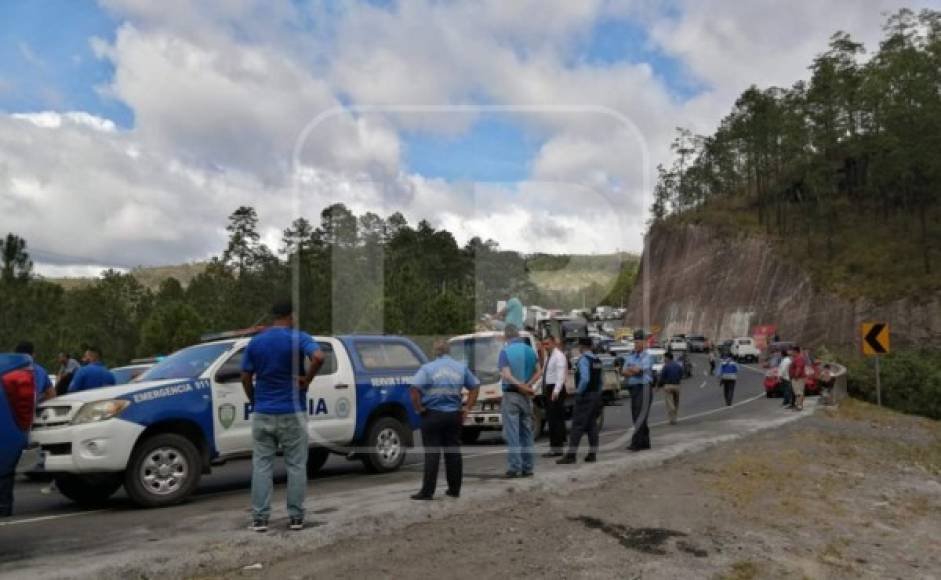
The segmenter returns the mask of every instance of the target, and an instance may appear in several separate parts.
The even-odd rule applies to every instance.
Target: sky
[[[807,66],[839,29],[875,49],[887,14],[904,6],[941,8],[941,1],[775,0],[542,0],[416,1],[244,0],[0,0],[0,233],[13,232],[27,239],[38,273],[49,276],[94,274],[106,267],[124,268],[201,261],[224,249],[226,217],[241,204],[257,208],[265,242],[277,249],[281,230],[299,215],[317,222],[322,208],[340,201],[358,213],[402,213],[414,224],[423,219],[453,232],[461,244],[476,235],[521,252],[586,253],[641,251],[656,164],[670,164],[669,146],[677,127],[710,133],[747,86],[787,86],[808,76]]]

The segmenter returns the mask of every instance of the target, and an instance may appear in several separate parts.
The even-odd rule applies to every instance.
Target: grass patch
[[[731,569],[727,572],[718,576],[718,580],[752,580],[759,577],[760,571],[759,565],[751,561],[740,561],[732,564]]]

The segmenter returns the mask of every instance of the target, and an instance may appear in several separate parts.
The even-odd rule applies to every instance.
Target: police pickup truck
[[[251,408],[240,381],[241,358],[250,338],[239,333],[229,333],[229,337],[185,348],[164,359],[129,384],[88,390],[52,399],[38,407],[31,437],[43,453],[45,470],[53,475],[60,493],[79,503],[91,504],[103,502],[123,485],[130,499],[144,507],[164,506],[181,501],[195,491],[201,476],[227,460],[252,455]],[[410,402],[408,390],[411,377],[427,359],[419,347],[406,338],[390,336],[315,337],[325,355],[324,363],[307,392],[306,408],[311,446],[307,472],[316,473],[333,453],[360,460],[373,472],[393,471],[401,467],[420,421]]]

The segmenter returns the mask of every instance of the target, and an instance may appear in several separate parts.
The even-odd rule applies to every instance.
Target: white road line
[[[102,512],[114,511],[110,509],[97,509],[99,510],[94,510],[52,515],[29,518],[11,521],[0,521],[0,527],[54,520],[78,516],[89,515]]]

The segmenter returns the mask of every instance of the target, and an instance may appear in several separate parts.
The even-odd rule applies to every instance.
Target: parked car
[[[777,342],[773,342],[769,345],[765,354],[764,367],[777,367],[781,360],[782,354],[792,349],[795,343],[788,341],[781,341]]]
[[[687,352],[689,349],[689,345],[685,338],[678,337],[674,337],[670,339],[667,348],[667,350],[674,352]]]
[[[717,346],[718,353],[720,357],[728,356],[732,356],[732,346],[734,342],[733,340],[725,340]]]
[[[772,366],[765,374],[763,385],[767,398],[779,397],[784,396],[781,387],[781,382],[778,375],[778,366]],[[807,376],[805,382],[805,395],[810,396],[814,396],[819,395],[821,390],[816,378],[820,375],[821,369],[819,363],[813,363],[806,367]]]
[[[667,350],[660,348],[648,348],[647,352],[651,359],[652,365],[652,373],[654,384],[658,383],[660,374],[665,363],[664,356]]]
[[[739,337],[734,340],[731,349],[731,354],[736,361],[741,362],[759,362],[760,352],[753,338],[747,337]]]
[[[706,352],[708,343],[708,341],[706,337],[702,335],[691,335],[687,337],[687,341],[689,345],[689,350],[692,352]]]

